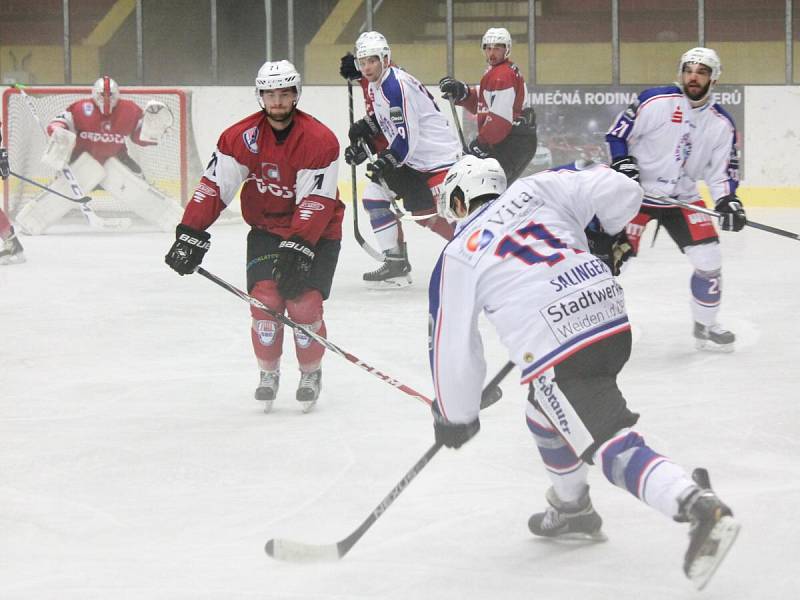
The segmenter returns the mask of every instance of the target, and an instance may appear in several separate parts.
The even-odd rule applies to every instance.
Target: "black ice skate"
[[[376,289],[381,289],[400,288],[405,287],[411,284],[412,280],[410,275],[411,267],[407,255],[406,244],[401,242],[401,245],[393,250],[385,252],[385,261],[378,269],[363,274],[363,278],[369,288]]]
[[[694,334],[697,349],[701,349],[720,352],[731,352],[734,350],[735,334],[722,328],[718,325],[706,326],[695,321],[694,328]]]
[[[296,394],[297,401],[300,402],[303,412],[307,413],[314,407],[321,391],[321,368],[307,373],[301,372],[301,376]]]
[[[277,369],[276,371],[261,371],[259,384],[255,392],[255,398],[256,400],[265,402],[264,409],[265,414],[270,412],[278,391],[280,379],[280,373]]]
[[[12,227],[11,231],[11,235],[0,243],[0,265],[4,265],[17,264],[25,262],[25,258],[22,245],[16,236]]]
[[[545,498],[550,505],[544,513],[537,513],[531,516],[528,523],[529,529],[534,535],[545,537],[560,539],[594,541],[606,541],[608,537],[601,531],[602,519],[593,508],[589,495],[589,487],[587,486],[585,492],[576,502],[564,502],[559,499],[552,487],[547,491]]]
[[[738,534],[740,526],[733,518],[731,509],[723,504],[712,490],[707,471],[703,469],[695,469],[692,476],[698,486],[692,490],[680,504],[679,515],[675,520],[683,522],[690,522],[690,543],[684,559],[684,572],[699,590],[704,588],[730,549]]]

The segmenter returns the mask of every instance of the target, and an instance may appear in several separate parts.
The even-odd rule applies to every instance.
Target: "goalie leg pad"
[[[20,230],[29,235],[39,235],[78,205],[48,192],[45,192],[34,200],[26,204],[16,216],[15,221]],[[72,164],[70,168],[81,189],[87,193],[96,187],[105,177],[105,168],[88,153],[82,153]],[[63,174],[59,174],[49,187],[68,196],[75,195]]]
[[[172,231],[183,217],[183,210],[176,202],[152,186],[142,178],[138,176],[116,158],[112,157],[106,161],[105,166],[106,175],[100,184],[129,210],[156,226],[163,231]]]

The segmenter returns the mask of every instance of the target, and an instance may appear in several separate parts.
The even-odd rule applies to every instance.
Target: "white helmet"
[[[465,217],[456,215],[452,207],[452,201],[454,197],[461,199],[469,213],[470,204],[473,199],[487,195],[498,196],[506,190],[507,184],[506,176],[498,161],[493,158],[481,159],[473,155],[467,154],[449,168],[442,187],[442,191],[438,199],[437,210],[439,215],[449,220],[457,220]]]
[[[92,98],[103,116],[109,116],[114,109],[119,99],[120,92],[117,82],[108,76],[103,76],[94,82],[92,90]]]
[[[300,75],[293,64],[286,60],[270,61],[264,63],[260,68],[255,79],[255,93],[261,105],[261,91],[268,90],[295,87],[297,94],[297,100],[299,100],[302,88],[302,80]]]
[[[368,31],[361,34],[356,41],[355,45],[356,55],[356,60],[373,56],[378,56],[382,62],[384,57],[391,61],[391,53],[390,48],[386,39],[382,34],[376,31]]]
[[[483,50],[488,45],[500,44],[505,45],[506,49],[505,54],[507,58],[510,53],[512,45],[512,39],[508,30],[504,28],[489,28],[483,36],[481,43],[481,49]]]
[[[682,55],[678,69],[678,81],[681,81],[684,65],[688,63],[696,63],[704,65],[710,68],[712,72],[711,77],[711,82],[717,82],[721,74],[721,62],[718,55],[713,49],[702,47],[697,47],[689,50]]]

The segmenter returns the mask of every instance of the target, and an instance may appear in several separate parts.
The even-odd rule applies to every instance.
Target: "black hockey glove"
[[[640,171],[635,157],[628,155],[613,160],[610,166],[615,170],[627,176],[637,182],[640,180]]]
[[[721,213],[719,217],[719,224],[722,229],[726,231],[740,231],[745,225],[747,221],[745,212],[741,202],[735,194],[730,194],[719,199],[716,203],[716,210]]]
[[[634,255],[633,247],[629,241],[625,232],[623,231],[613,236],[598,230],[591,224],[585,231],[588,243],[590,253],[604,262],[609,268],[614,276],[618,276],[621,271],[622,264]]]
[[[293,236],[289,239],[281,241],[278,247],[277,257],[273,269],[273,278],[282,297],[286,299],[292,299],[298,296],[306,287],[306,280],[311,270],[315,254],[309,243],[298,236]]]
[[[439,83],[439,88],[442,93],[442,98],[447,99],[452,99],[456,101],[462,101],[468,96],[469,90],[466,84],[451,77],[448,76],[441,79]]]
[[[340,74],[344,79],[353,81],[361,79],[362,75],[359,69],[357,68],[354,55],[349,52],[340,58]]]
[[[383,150],[378,155],[374,162],[367,165],[366,169],[368,178],[375,183],[380,183],[385,174],[392,171],[400,166],[399,160],[391,150]]]
[[[176,229],[176,240],[165,257],[165,263],[182,276],[193,273],[201,263],[205,254],[210,247],[210,236],[207,232],[195,230],[180,223]]]
[[[519,116],[513,121],[512,126],[514,127],[530,129],[536,129],[536,115],[533,108],[527,107],[528,108],[523,108]]]
[[[367,140],[380,133],[380,130],[377,122],[374,116],[369,115],[353,123],[349,129],[348,136],[351,144],[356,144],[361,140]]]
[[[344,156],[345,162],[350,165],[358,165],[366,161],[368,157],[367,153],[360,144],[354,144],[349,146],[345,149]]]
[[[8,157],[8,152],[6,148],[0,148],[0,179],[5,180],[10,176],[10,167]]]
[[[438,401],[435,401],[432,406],[432,411],[434,419],[434,427],[435,441],[449,448],[458,449],[480,431],[480,422],[478,418],[468,423],[452,423],[446,420],[441,414],[438,407]]]
[[[485,159],[491,156],[489,148],[478,140],[477,136],[476,138],[471,141],[468,146],[468,153],[481,159]]]

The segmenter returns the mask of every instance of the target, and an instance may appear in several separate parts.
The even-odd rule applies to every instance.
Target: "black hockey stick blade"
[[[499,386],[499,384],[511,370],[514,366],[514,362],[508,361],[495,376],[486,386],[482,394],[480,408],[482,410],[494,404],[501,399],[503,394],[502,390]]]
[[[339,560],[346,555],[349,551],[364,534],[387,509],[442,447],[438,442],[433,444],[386,496],[362,523],[349,535],[338,542],[329,544],[309,544],[278,538],[270,539],[265,546],[265,553],[274,559],[294,562],[318,562]]]

